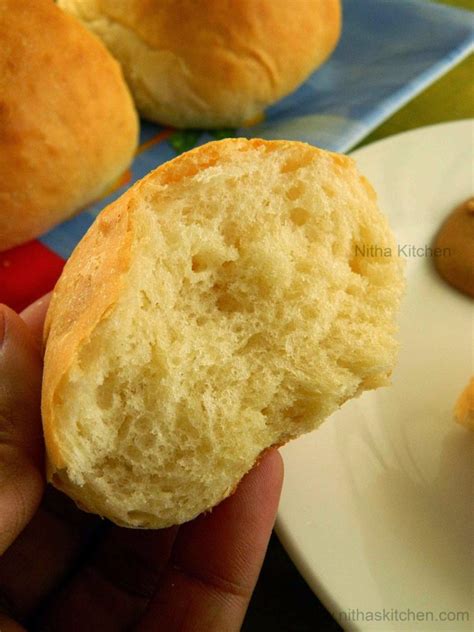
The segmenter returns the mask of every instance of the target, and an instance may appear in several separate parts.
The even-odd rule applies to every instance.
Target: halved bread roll
[[[66,265],[55,290],[47,317],[43,412],[50,480],[85,508],[126,526],[159,528],[187,521],[226,498],[266,448],[284,443],[314,428],[346,401],[365,390],[388,384],[397,351],[395,319],[405,281],[389,226],[378,208],[374,191],[349,158],[295,142],[234,139],[204,145],[157,168],[101,213]],[[370,257],[362,254],[366,245],[378,246]]]

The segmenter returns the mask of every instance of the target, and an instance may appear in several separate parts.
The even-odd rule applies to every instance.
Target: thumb
[[[40,408],[42,361],[39,349],[23,320],[14,312],[4,305],[0,305],[0,555],[5,551],[32,517],[40,501],[44,486],[43,469],[43,447]]]

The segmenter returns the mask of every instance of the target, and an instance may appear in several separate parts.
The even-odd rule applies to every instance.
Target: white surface
[[[401,309],[401,352],[391,387],[368,393],[342,407],[320,429],[293,442],[281,449],[285,463],[285,481],[277,522],[277,534],[308,583],[345,630],[434,630],[472,630],[474,626],[473,568],[474,434],[452,422],[452,408],[473,369],[473,302],[444,283],[435,273],[430,257],[410,257],[406,259],[407,293]],[[377,190],[381,207],[388,217],[400,245],[429,246],[444,216],[473,192],[473,122],[462,121],[424,128],[386,139],[353,153],[360,168]],[[440,622],[441,612],[469,611],[470,621]],[[363,618],[375,617],[378,611],[385,620],[364,623]],[[389,621],[397,616],[406,622]]]

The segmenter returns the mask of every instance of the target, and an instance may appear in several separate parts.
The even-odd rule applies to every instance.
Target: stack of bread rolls
[[[35,237],[76,213],[109,189],[130,163],[137,145],[138,122],[131,96],[124,81],[125,77],[139,112],[151,121],[181,127],[211,127],[237,126],[256,119],[266,107],[297,87],[333,50],[340,34],[341,14],[339,0],[240,0],[236,3],[218,0],[60,0],[55,4],[50,0],[0,0],[0,216],[0,252]]]
[[[239,126],[254,121],[261,116],[265,108],[298,87],[332,52],[339,38],[341,27],[341,0],[120,0],[59,0],[59,6],[77,17],[103,40],[113,55],[120,61],[140,113],[146,118],[159,123],[180,127],[214,128]]]

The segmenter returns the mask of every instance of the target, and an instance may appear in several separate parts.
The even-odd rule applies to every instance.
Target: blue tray
[[[72,219],[65,222],[40,238],[41,242],[63,258],[67,258],[101,209],[120,195],[136,180],[181,151],[213,139],[232,135],[276,139],[302,140],[321,147],[340,152],[347,151],[384,120],[468,54],[473,47],[473,13],[421,0],[343,0],[344,23],[341,41],[329,62],[316,72],[296,91],[267,110],[264,123],[238,130],[171,132],[150,123],[142,123],[141,144],[146,143],[162,132],[163,139],[138,153],[131,168],[128,182]]]

